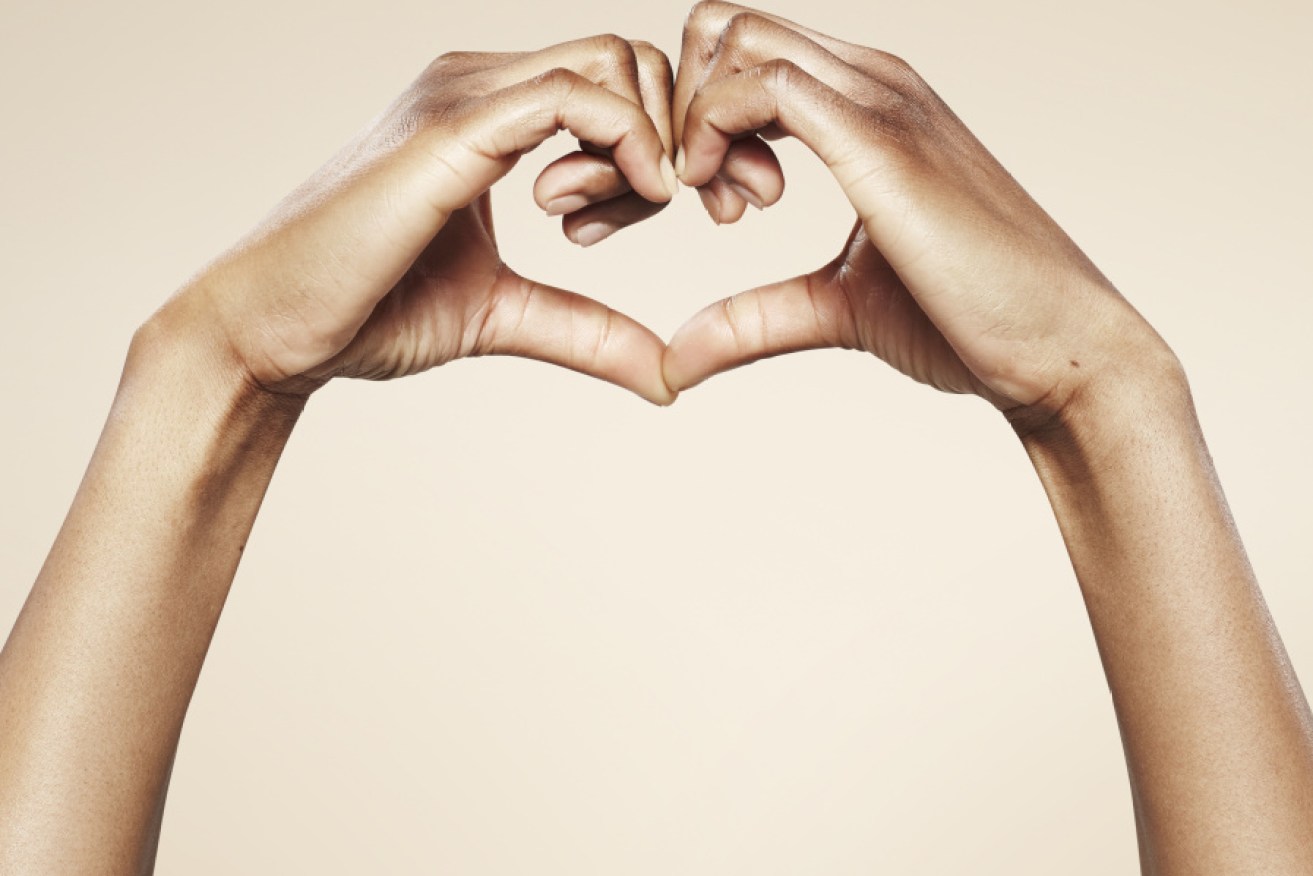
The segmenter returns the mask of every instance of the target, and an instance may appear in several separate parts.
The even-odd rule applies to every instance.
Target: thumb
[[[672,403],[677,395],[663,380],[662,365],[665,344],[655,333],[632,318],[586,296],[532,281],[509,272],[503,286],[496,291],[470,355],[511,355],[548,362],[616,384],[653,403],[664,406]]]
[[[791,352],[831,347],[852,348],[857,346],[857,333],[851,306],[838,280],[838,266],[833,264],[812,273],[739,293],[704,308],[678,329],[668,345],[663,362],[664,382],[675,392],[694,386],[713,375],[759,360]]]

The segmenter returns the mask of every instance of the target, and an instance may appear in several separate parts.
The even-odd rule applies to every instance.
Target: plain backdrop
[[[1005,421],[980,399],[938,395],[860,353],[827,351],[780,358],[717,378],[663,410],[564,370],[511,358],[464,361],[395,384],[334,383],[311,401],[276,474],[201,677],[172,775],[159,873],[762,874],[1137,873],[1130,801],[1114,716],[1074,578],[1039,483]],[[650,40],[675,55],[687,6],[665,2],[238,0],[224,4],[3,2],[0,6],[0,390],[0,632],[8,630],[61,522],[103,423],[132,330],[193,272],[236,239],[446,50],[531,48],[604,31]],[[1313,8],[1307,2],[875,2],[778,0],[770,11],[907,58],[1165,336],[1186,363],[1209,444],[1270,605],[1299,672],[1313,682],[1309,353]],[[562,136],[529,156],[493,193],[505,258],[523,273],[604,299],[668,336],[692,311],[727,293],[812,268],[835,255],[852,221],[847,203],[818,163],[796,143],[780,144],[789,189],[778,207],[717,229],[688,190],[660,217],[585,251],[571,246],[529,199],[534,174],[573,145]]]

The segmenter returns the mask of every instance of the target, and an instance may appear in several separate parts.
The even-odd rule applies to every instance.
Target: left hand
[[[503,263],[495,239],[489,190],[526,153],[564,128],[595,152],[593,174],[625,179],[623,191],[567,216],[567,233],[589,220],[617,227],[661,208],[676,188],[668,152],[669,65],[657,50],[605,34],[522,53],[452,53],[439,58],[353,142],[286,199],[258,229],[203,270],[148,323],[148,337],[184,338],[256,389],[300,400],[334,377],[389,379],[422,371],[461,357],[494,354],[523,356],[550,362],[618,384],[657,404],[674,399],[660,376],[664,345],[652,331],[597,301],[522,277]],[[571,198],[571,190],[598,194],[568,168],[579,158],[549,168],[535,189],[539,198]]]

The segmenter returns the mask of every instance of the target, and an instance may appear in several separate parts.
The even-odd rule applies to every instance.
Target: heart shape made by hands
[[[267,223],[207,273],[208,299],[250,379],[263,387],[303,394],[337,375],[383,379],[421,371],[463,356],[507,353],[552,362],[616,383],[662,405],[713,374],[762,358],[803,349],[838,347],[868,351],[917,380],[948,392],[979,394],[1003,410],[1048,416],[1061,409],[1091,371],[1115,375],[1138,363],[1153,368],[1172,359],[1159,337],[917,74],[899,58],[733,4],[703,0],[687,20],[677,75],[657,48],[608,34],[525,53],[456,53],[440,57],[370,129],[284,202]],[[748,204],[769,208],[783,194],[784,176],[769,141],[786,135],[800,141],[826,165],[856,211],[856,222],[837,258],[813,272],[740,293],[697,312],[666,344],[654,332],[599,302],[519,276],[498,255],[488,191],[522,156],[562,128],[577,137],[581,149],[547,166],[534,185],[534,199],[577,243],[588,245],[657,213],[682,182],[696,189],[716,222],[736,222]]]
[[[1128,308],[1093,265],[991,156],[925,82],[897,57],[820,34],[786,20],[728,3],[700,3],[687,21],[677,76],[672,74],[663,54],[646,43],[609,46],[638,71],[636,89],[684,184],[696,187],[708,213],[718,224],[737,221],[748,207],[769,208],[782,196],[785,176],[768,141],[789,135],[799,139],[830,168],[858,215],[840,255],[814,272],[740,293],[704,308],[676,332],[661,357],[663,381],[675,393],[722,371],[781,353],[831,346],[871,352],[909,376],[946,392],[978,394],[1006,411],[1061,401],[1076,381],[1082,358],[1106,357],[1100,335],[1090,333],[1089,316],[1128,318]],[[534,200],[550,215],[562,215],[565,235],[584,247],[657,213],[665,205],[636,195],[608,149],[582,142],[581,149],[547,166],[534,185]],[[1055,336],[1072,342],[1062,350],[1047,349],[1040,341]],[[1069,308],[1073,300],[1095,307]]]

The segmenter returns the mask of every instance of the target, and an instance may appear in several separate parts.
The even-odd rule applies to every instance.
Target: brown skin
[[[1235,530],[1196,419],[1185,375],[1166,344],[907,64],[886,53],[842,42],[741,6],[701,3],[689,18],[675,94],[677,169],[686,185],[720,187],[728,149],[782,135],[797,137],[826,163],[854,206],[858,221],[838,258],[811,274],[746,292],[704,309],[675,333],[663,364],[671,389],[684,390],[721,371],[768,356],[815,347],[859,348],[941,391],[977,393],[1004,412],[1029,454],[1052,502],[1082,589],[1116,708],[1129,769],[1145,874],[1313,874],[1313,720]],[[777,164],[758,153],[736,166],[738,182],[768,205],[783,191]]]
[[[615,36],[601,36],[521,55],[443,55],[359,137],[289,197],[245,240],[204,269],[136,332],[110,416],[75,501],[0,657],[0,873],[104,874],[148,872],[153,865],[169,776],[182,722],[242,551],[277,460],[310,393],[336,375],[380,379],[413,373],[466,355],[511,354],[544,359],[617,383],[660,405],[674,399],[661,377],[664,343],[648,329],[592,300],[520,278],[499,260],[493,236],[488,190],[528,150],[563,127],[609,158],[643,200],[664,204],[675,189],[668,131],[658,131],[642,100],[655,100],[658,118],[669,104],[669,68],[664,59]],[[625,192],[589,209],[614,221],[626,221]],[[550,195],[550,176],[538,188]]]
[[[669,162],[669,133],[658,130],[643,102],[669,106],[669,68],[660,54],[614,36],[599,36],[525,54],[456,53],[442,56],[366,131],[288,198],[258,230],[211,266],[168,306],[182,310],[182,298],[199,298],[206,330],[220,333],[227,358],[261,388],[303,397],[334,376],[386,379],[411,374],[469,355],[506,354],[542,359],[612,381],[662,405],[674,400],[658,371],[665,344],[649,330],[596,302],[519,277],[501,261],[495,244],[489,189],[526,152],[563,127],[609,157],[596,159],[616,169],[637,190],[588,209],[615,222],[650,214],[669,200],[677,186]],[[551,167],[537,187],[540,197],[552,197]],[[567,217],[567,233],[581,220]],[[636,215],[632,202],[646,205]]]
[[[703,2],[690,16],[677,80],[657,50],[607,35],[525,54],[443,56],[356,141],[289,197],[260,228],[181,289],[135,336],[110,418],[67,519],[0,658],[0,872],[139,873],[152,869],[173,756],[188,704],[246,538],[283,447],[310,393],[336,375],[389,379],[483,352],[532,356],[612,381],[658,404],[719,371],[792,350],[835,345],[863,349],[940,390],[977,393],[1002,410],[1027,449],[1051,499],[1081,584],[1122,729],[1146,874],[1313,874],[1313,722],[1226,510],[1177,360],[1158,336],[903,62],[738,6]],[[783,175],[766,140],[794,135],[829,165],[859,216],[840,258],[811,275],[747,292],[698,313],[666,347],[647,329],[593,301],[520,278],[498,259],[487,190],[526,151],[563,126],[581,139],[581,149],[542,172],[534,198],[584,245],[655,213],[674,191],[668,154],[681,147],[680,171],[717,221],[736,221],[747,203],[768,207],[783,193]]]

